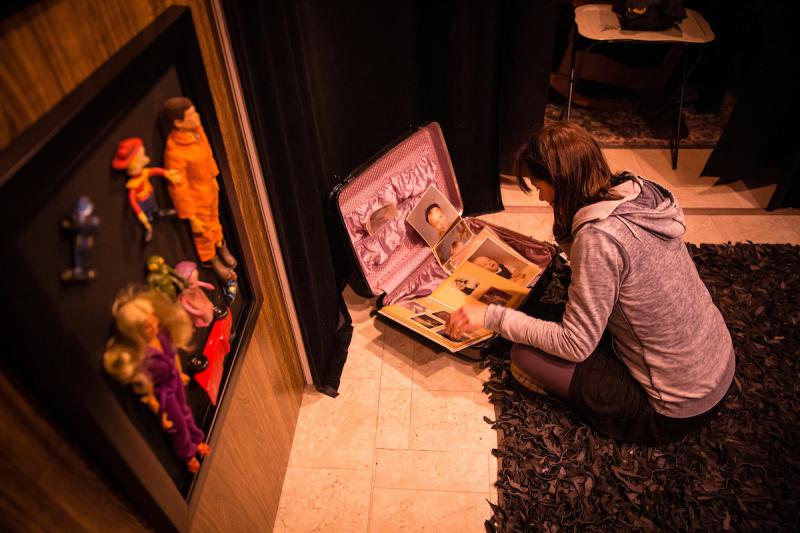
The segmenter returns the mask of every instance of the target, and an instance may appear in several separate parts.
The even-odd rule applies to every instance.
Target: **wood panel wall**
[[[39,0],[0,22],[0,149],[37,120],[171,4],[189,5],[192,11],[235,184],[237,198],[243,212],[248,238],[252,246],[265,300],[236,385],[220,439],[209,464],[208,479],[199,498],[192,531],[272,531],[303,389],[303,379],[267,236],[249,169],[209,5],[203,0],[177,2],[153,0]],[[3,371],[0,381],[0,470],[4,480],[0,494],[0,529],[6,520],[13,530],[97,530],[141,530],[146,528],[139,516],[91,464],[30,397],[14,377]],[[26,515],[30,524],[19,523]]]

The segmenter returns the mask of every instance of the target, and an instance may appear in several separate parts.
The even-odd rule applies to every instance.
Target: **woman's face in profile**
[[[552,205],[554,201],[554,190],[553,186],[549,183],[543,180],[534,177],[530,179],[530,181],[534,188],[538,191],[539,199],[540,200]]]

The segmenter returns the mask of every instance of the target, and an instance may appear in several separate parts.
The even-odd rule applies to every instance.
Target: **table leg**
[[[680,91],[678,113],[674,138],[671,144],[671,150],[672,168],[673,170],[677,169],[678,153],[680,143],[682,119],[682,113],[685,91],[685,86],[688,76],[686,51],[685,49],[681,59],[682,63],[682,69]],[[685,44],[683,48],[687,48]]]
[[[577,39],[576,37],[577,33],[577,27],[573,24],[571,35],[572,40],[571,45],[570,75],[568,96],[566,110],[566,120],[570,119],[572,101],[575,82],[575,63]]]

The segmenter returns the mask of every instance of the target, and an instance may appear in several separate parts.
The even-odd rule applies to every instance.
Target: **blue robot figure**
[[[86,266],[87,255],[93,244],[93,235],[100,223],[100,219],[94,213],[94,205],[88,196],[81,196],[76,203],[73,213],[62,220],[62,229],[71,236],[72,244],[72,267],[61,272],[61,279],[65,282],[84,282],[92,280],[96,277],[96,271]]]

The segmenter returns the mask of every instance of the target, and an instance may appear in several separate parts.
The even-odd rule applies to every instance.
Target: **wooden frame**
[[[142,422],[131,416],[131,407],[120,400],[120,389],[101,370],[103,339],[108,336],[112,322],[109,305],[115,293],[110,288],[143,281],[143,271],[138,279],[129,273],[142,269],[141,257],[159,251],[155,244],[142,245],[138,224],[119,202],[103,201],[100,226],[90,258],[107,266],[98,270],[98,279],[87,284],[66,286],[55,280],[69,262],[68,245],[58,231],[59,219],[65,215],[62,198],[77,190],[105,199],[119,197],[121,184],[110,179],[109,144],[134,127],[143,128],[148,152],[156,164],[161,158],[154,144],[159,138],[153,119],[160,101],[170,89],[191,98],[200,113],[220,170],[220,215],[229,245],[238,257],[239,294],[233,306],[231,349],[226,358],[216,407],[209,403],[197,417],[213,450],[220,434],[238,372],[262,302],[262,294],[236,198],[212,98],[189,8],[172,6],[0,154],[0,218],[4,227],[0,244],[5,269],[0,281],[7,307],[0,329],[6,342],[3,370],[17,373],[43,408],[82,448],[103,474],[135,505],[157,530],[187,531],[215,453],[206,458],[195,477],[176,467],[163,449],[160,430],[142,431]],[[192,242],[187,222],[175,219],[156,229],[164,241],[183,253]],[[104,182],[88,171],[93,161],[105,160]],[[206,338],[201,335],[195,339],[201,347]]]

